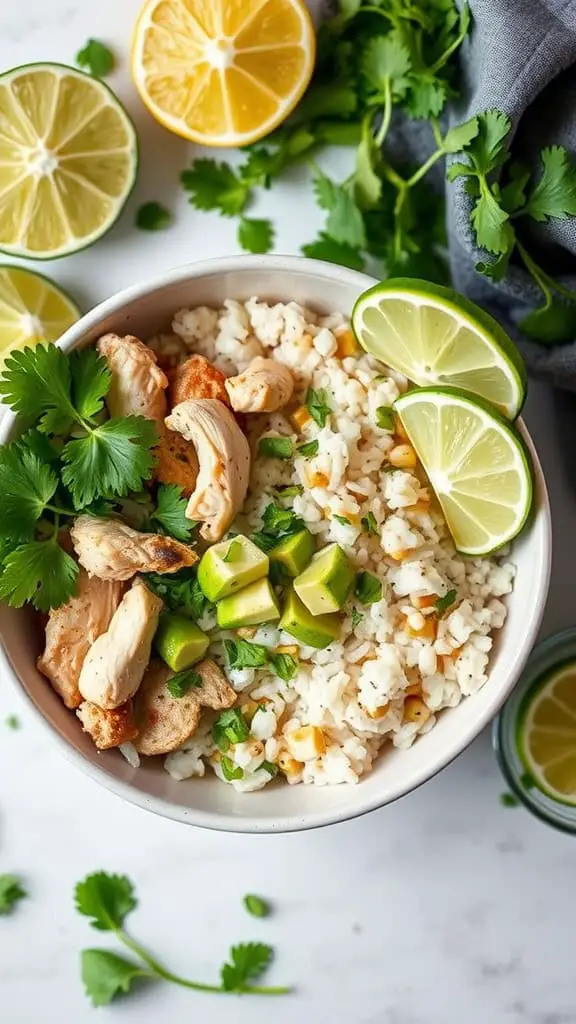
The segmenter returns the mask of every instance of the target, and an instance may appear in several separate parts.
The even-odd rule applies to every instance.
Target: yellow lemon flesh
[[[119,102],[103,83],[79,71],[58,64],[35,64],[13,69],[0,76],[0,249],[13,255],[41,259],[67,255],[92,243],[109,229],[117,219],[133,186],[137,167],[137,143],[134,128]]]
[[[293,110],[309,83],[314,66],[315,38],[310,16],[302,0],[150,0],[143,7],[135,29],[132,56],[132,73],[139,93],[153,116],[167,128],[189,140],[212,146],[243,146],[267,135]]]
[[[44,276],[20,267],[5,266],[0,268],[0,369],[8,353],[15,350],[34,345],[41,341],[55,342],[81,315],[77,306],[62,290]]]

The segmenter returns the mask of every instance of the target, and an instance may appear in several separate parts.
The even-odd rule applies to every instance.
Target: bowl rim
[[[395,802],[418,788],[454,761],[493,719],[515,685],[534,645],[544,612],[549,588],[552,554],[552,529],[549,497],[543,472],[535,446],[523,421],[520,417],[516,423],[532,459],[535,483],[534,492],[540,498],[537,513],[542,533],[539,585],[532,617],[508,669],[507,683],[497,691],[483,713],[448,748],[431,773],[423,768],[409,785],[399,785],[393,797],[383,801],[378,795],[358,800],[358,806],[340,811],[336,808],[308,812],[303,815],[264,821],[248,814],[241,818],[231,814],[217,814],[179,805],[166,799],[145,794],[128,782],[117,779],[78,751],[50,724],[24,688],[0,638],[0,666],[16,691],[66,758],[84,774],[122,799],[162,817],[214,831],[250,834],[275,834],[308,830],[351,820]],[[65,352],[75,348],[87,333],[108,316],[151,293],[185,281],[220,274],[259,270],[310,277],[319,276],[355,289],[360,293],[375,283],[375,279],[366,274],[324,261],[291,255],[244,255],[212,258],[180,265],[114,294],[98,304],[67,330],[57,343]],[[8,440],[18,417],[9,409],[0,421],[0,445]],[[527,526],[528,532],[534,528],[534,514]],[[355,791],[361,796],[360,784]]]

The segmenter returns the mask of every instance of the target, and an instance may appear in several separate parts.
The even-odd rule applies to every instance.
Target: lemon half
[[[4,266],[0,268],[0,369],[7,355],[12,351],[44,341],[55,342],[82,315],[74,301],[58,286],[42,275],[20,267]]]

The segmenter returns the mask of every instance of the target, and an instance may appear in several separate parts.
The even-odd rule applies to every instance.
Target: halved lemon
[[[56,64],[31,64],[8,71],[0,76],[0,249],[13,255],[38,259],[47,259],[69,254],[87,246],[103,235],[116,221],[134,184],[137,168],[137,142],[134,127],[120,103],[104,83],[72,68]]]
[[[532,778],[538,787],[553,799],[576,806],[576,665],[572,663],[558,666],[546,677],[538,681],[524,700],[524,708],[519,721],[517,741],[520,755]]]
[[[422,280],[397,278],[373,286],[360,296],[353,311],[352,324],[355,334],[363,348],[420,386],[455,386],[477,394],[489,401],[511,420],[519,414],[526,395],[527,377],[525,366],[514,344],[497,322],[482,309],[451,289]]]
[[[314,69],[315,37],[310,16],[303,0],[149,0],[143,6],[134,31],[132,54],[132,70],[134,81],[143,101],[156,119],[167,128],[189,140],[211,146],[242,146],[262,138],[288,116],[304,93]]]
[[[468,555],[485,555],[509,542],[520,532],[530,511],[533,491],[530,462],[522,440],[513,427],[487,403],[458,389],[421,388],[408,392],[395,401],[394,407],[408,436],[420,459],[439,501],[457,550]]]
[[[59,287],[44,276],[23,268],[3,265],[0,269],[0,369],[7,355],[12,351],[44,341],[55,342],[82,314],[72,299]]]

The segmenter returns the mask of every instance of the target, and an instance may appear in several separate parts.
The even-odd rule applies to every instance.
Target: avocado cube
[[[279,563],[284,567],[288,575],[296,578],[309,564],[315,551],[315,544],[314,537],[306,528],[296,533],[285,538],[269,551],[269,558],[271,563]]]
[[[304,645],[322,649],[328,646],[340,636],[341,625],[339,616],[334,614],[320,615],[312,615],[300,600],[295,591],[291,589],[288,593],[279,627]]]
[[[268,574],[269,562],[267,554],[262,551],[247,537],[240,535],[213,545],[205,552],[200,561],[197,572],[198,583],[206,597],[212,602],[216,602],[260,579]]]
[[[232,594],[219,601],[216,607],[217,615],[217,622],[220,628],[225,629],[257,625],[275,620],[280,617],[280,612],[275,595],[268,578],[258,580],[236,593]]]
[[[203,658],[209,646],[210,638],[194,623],[188,618],[182,615],[170,613],[162,613],[154,640],[155,648],[160,656],[170,668],[177,672],[184,670]]]
[[[313,615],[317,615],[338,611],[347,600],[354,584],[355,575],[346,554],[339,545],[334,543],[324,548],[314,556],[309,566],[294,580],[294,588],[299,598]]]

